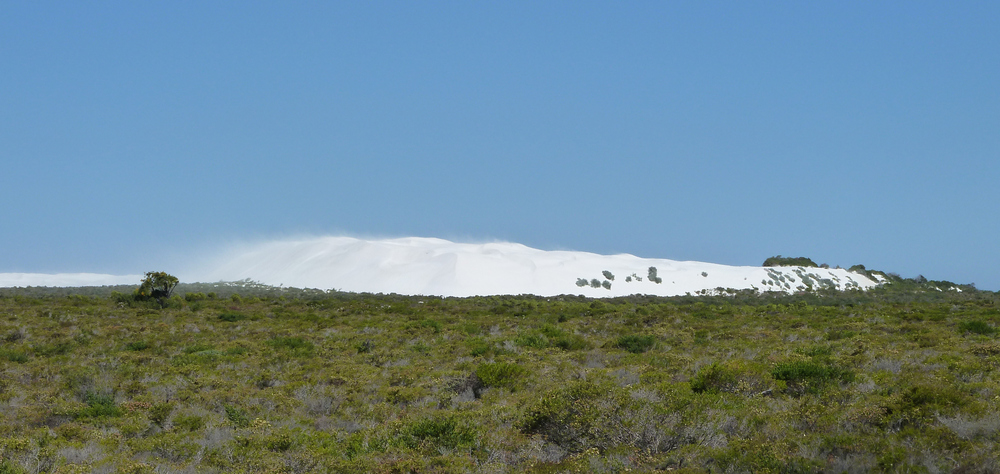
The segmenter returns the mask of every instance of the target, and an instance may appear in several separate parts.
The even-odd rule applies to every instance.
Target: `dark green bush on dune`
[[[789,257],[783,257],[780,255],[768,258],[763,262],[762,266],[766,267],[789,266],[812,267],[819,267],[816,263],[809,258],[805,257],[799,257],[795,258]]]

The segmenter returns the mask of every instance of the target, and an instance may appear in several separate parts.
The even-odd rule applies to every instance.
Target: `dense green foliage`
[[[619,337],[615,343],[615,346],[621,349],[634,353],[642,353],[652,348],[655,344],[656,340],[655,336],[649,335],[641,336],[639,335],[629,334]]]
[[[174,289],[180,281],[177,278],[164,272],[147,272],[144,277],[139,287],[133,293],[135,299],[140,300],[146,300],[155,299],[161,303],[165,299],[170,297]]]
[[[1000,435],[1000,296],[966,287],[948,292],[934,282],[897,279],[895,284],[866,293],[813,292],[792,296],[722,291],[713,296],[663,298],[637,296],[611,299],[515,297],[443,298],[339,293],[236,285],[179,287],[162,305],[124,298],[132,289],[79,289],[99,296],[67,295],[30,289],[0,291],[0,472],[624,472],[997,472]]]
[[[819,267],[812,259],[805,257],[783,257],[779,255],[776,256],[767,258],[763,263],[762,266],[766,267],[787,266],[812,267]]]

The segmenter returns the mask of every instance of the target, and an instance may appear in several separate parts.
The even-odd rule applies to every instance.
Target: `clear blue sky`
[[[544,249],[568,249],[755,266],[771,255],[805,256],[834,265],[866,264],[869,268],[1000,288],[1000,2],[29,2],[5,1],[0,13],[0,272],[82,272],[133,273],[170,268],[174,261],[230,242],[300,235],[427,236],[461,240],[509,240]]]

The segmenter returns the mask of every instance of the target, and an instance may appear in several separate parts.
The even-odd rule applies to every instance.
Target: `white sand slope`
[[[73,287],[119,285],[138,285],[142,281],[143,275],[117,275],[86,273],[71,273],[49,274],[27,273],[0,273],[0,287],[27,287],[31,286],[38,287],[44,286],[51,287]]]
[[[271,285],[361,292],[453,296],[528,294],[547,296],[563,294],[580,294],[592,297],[607,297],[640,294],[671,296],[721,288],[768,290],[792,293],[809,287],[852,288],[870,288],[878,284],[865,276],[839,269],[733,266],[697,262],[642,258],[626,254],[608,256],[576,251],[544,251],[513,243],[465,244],[430,238],[405,238],[382,240],[364,240],[347,237],[325,237],[305,240],[278,241],[259,245],[209,266],[209,270],[189,275],[179,275],[183,281],[232,281],[248,279]],[[649,267],[655,267],[661,282],[657,284],[648,278]],[[607,281],[611,288],[589,286],[592,279],[602,284]],[[615,280],[605,278],[603,271],[611,272]],[[586,279],[587,286],[578,286],[579,279]]]

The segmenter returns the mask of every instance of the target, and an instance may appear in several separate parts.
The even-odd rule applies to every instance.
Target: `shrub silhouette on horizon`
[[[766,267],[789,266],[812,267],[819,267],[816,263],[809,258],[805,257],[799,257],[795,258],[791,257],[784,257],[780,255],[768,258],[763,262],[762,266]]]

